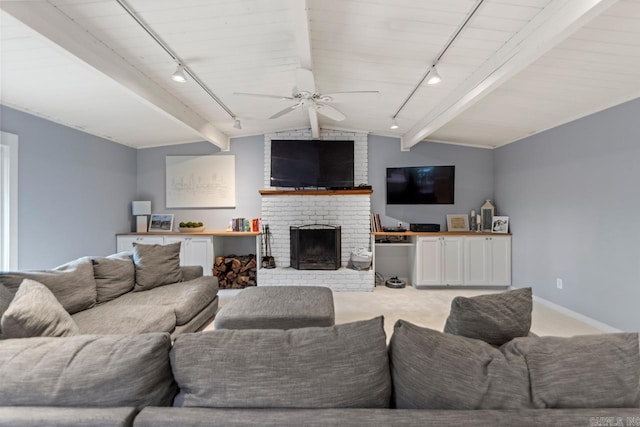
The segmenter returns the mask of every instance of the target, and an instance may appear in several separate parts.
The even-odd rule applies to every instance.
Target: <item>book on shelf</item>
[[[376,214],[372,213],[370,217],[370,227],[372,232],[381,232],[383,231],[379,214]]]
[[[238,232],[250,231],[251,227],[250,221],[244,218],[233,218],[231,221],[231,231]]]

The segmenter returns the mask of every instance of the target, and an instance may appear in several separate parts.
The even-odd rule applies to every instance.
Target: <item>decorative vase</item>
[[[495,207],[488,198],[486,199],[484,204],[481,207],[481,215],[482,231],[491,231],[492,227],[493,216],[495,215]]]

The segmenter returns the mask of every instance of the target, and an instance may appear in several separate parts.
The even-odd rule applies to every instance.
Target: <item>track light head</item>
[[[186,81],[186,77],[185,73],[184,68],[181,64],[178,64],[176,71],[172,74],[171,79],[177,82],[181,83],[185,83]]]
[[[427,82],[427,84],[432,85],[439,84],[442,80],[442,79],[437,70],[437,68],[435,64],[434,64],[430,70]]]
[[[235,118],[233,127],[236,129],[242,129],[241,121],[239,119]]]
[[[390,129],[395,130],[399,128],[399,126],[396,119],[394,118],[392,121],[391,126],[390,124]]]

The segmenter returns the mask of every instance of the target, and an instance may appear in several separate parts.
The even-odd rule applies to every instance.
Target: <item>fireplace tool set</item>
[[[264,248],[264,253],[261,264],[262,268],[272,269],[276,267],[275,260],[271,253],[271,248],[270,239],[271,233],[267,224],[263,228],[262,237]]]

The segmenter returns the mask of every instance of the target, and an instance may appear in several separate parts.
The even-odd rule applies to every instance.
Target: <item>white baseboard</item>
[[[567,316],[573,318],[591,326],[600,330],[607,333],[614,333],[623,332],[623,331],[579,313],[576,312],[559,305],[537,296],[533,296],[533,300],[536,302],[546,306]]]

